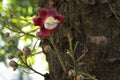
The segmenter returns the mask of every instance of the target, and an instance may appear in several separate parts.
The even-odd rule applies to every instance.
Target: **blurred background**
[[[33,72],[26,68],[22,67],[19,68],[15,71],[8,65],[10,61],[8,58],[8,57],[10,54],[15,55],[18,49],[21,50],[26,46],[28,46],[31,50],[32,48],[32,53],[36,55],[32,56],[29,60],[31,63],[33,68],[39,72],[44,74],[48,72],[48,64],[45,59],[45,55],[43,53],[39,54],[35,54],[35,53],[39,52],[42,50],[39,46],[40,40],[35,37],[38,29],[38,27],[34,27],[32,20],[33,16],[37,15],[38,10],[39,8],[38,6],[39,0],[0,0],[0,80],[39,80],[43,80],[45,79],[41,76]],[[19,60],[16,58],[14,58],[15,61],[19,63]]]

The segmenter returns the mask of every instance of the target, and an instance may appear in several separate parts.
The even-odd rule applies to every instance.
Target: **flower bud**
[[[18,56],[21,56],[23,54],[22,51],[18,50],[17,53]]]
[[[9,65],[12,67],[17,67],[19,65],[13,60],[9,62]]]
[[[50,52],[52,50],[50,45],[46,45],[45,47],[44,45],[44,51],[46,52]]]
[[[17,68],[18,67],[13,67],[13,71],[15,71]]]
[[[69,70],[68,72],[68,76],[71,77],[75,76],[75,70]]]
[[[13,60],[9,62],[9,64],[13,69],[14,71],[18,66],[18,64]]]
[[[8,54],[8,59],[13,59],[14,57],[14,56],[10,54],[9,56]]]
[[[26,57],[30,55],[31,53],[31,52],[30,48],[26,47],[23,48],[23,53]]]
[[[3,35],[5,35],[5,37],[9,37],[9,32],[7,32]]]
[[[86,78],[82,75],[77,75],[77,78],[75,79],[80,80],[84,80]]]

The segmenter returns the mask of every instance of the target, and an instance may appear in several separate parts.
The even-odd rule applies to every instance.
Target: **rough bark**
[[[77,48],[74,58],[77,59],[80,55],[85,54],[85,56],[76,64],[76,68],[77,74],[78,75],[82,72],[86,71],[86,70],[91,74],[89,75],[94,75],[99,80],[120,80],[120,31],[120,1],[118,0],[40,0],[39,5],[41,7],[47,8],[51,7],[55,7],[57,10],[57,12],[62,14],[66,16],[66,19],[63,25],[61,25],[57,31],[53,35],[55,39],[54,41],[57,46],[57,47],[61,53],[60,55],[61,55],[64,61],[64,63],[67,62],[73,64],[70,57],[66,54],[66,51],[69,47],[67,35],[71,35],[73,45],[75,45],[76,41],[78,41],[79,42]],[[57,56],[52,53],[48,52],[47,54],[45,51],[46,58],[49,64],[50,78],[45,80],[73,80],[73,78],[68,78],[68,74],[64,73],[64,72],[58,59]],[[50,42],[46,39],[41,41],[41,46],[43,49],[45,45],[49,45],[53,47]],[[73,67],[68,66],[70,65],[65,64],[67,68],[67,70],[73,69]]]

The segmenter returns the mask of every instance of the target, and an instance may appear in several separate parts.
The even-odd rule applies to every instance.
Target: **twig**
[[[43,53],[43,51],[41,51],[34,54],[31,54],[31,56],[35,56],[35,55]]]
[[[23,63],[24,64],[25,64],[27,68],[28,68],[34,72],[44,77],[45,77],[45,75],[37,71],[27,64],[27,62],[26,62],[21,58],[23,57],[19,57],[20,59]]]
[[[36,38],[36,36],[28,33],[26,33],[22,31],[18,32],[20,31],[16,31],[6,26],[5,27],[14,32],[18,33],[22,33],[26,35],[31,36]]]
[[[33,47],[32,52],[34,50],[39,39],[37,39]]]
[[[85,73],[82,73],[82,75],[86,76],[90,79],[94,80],[98,80],[97,79],[89,74]]]
[[[85,54],[83,54],[77,59],[76,63],[77,62],[85,56]]]
[[[120,19],[112,7],[109,1],[108,0],[108,4],[111,10],[115,16],[118,21],[120,22]]]
[[[24,70],[22,71],[28,74],[33,74],[35,73],[31,73],[27,71]]]
[[[36,30],[37,30],[37,29],[27,32],[22,31],[19,27],[16,26],[11,24],[6,20],[4,19],[6,18],[2,17],[3,20],[6,24],[11,26],[18,30],[17,32],[16,30],[9,28],[11,27],[5,26],[5,27],[14,32],[18,33],[22,33],[26,35],[32,36],[33,37],[37,37],[34,35],[28,33],[30,33]]]

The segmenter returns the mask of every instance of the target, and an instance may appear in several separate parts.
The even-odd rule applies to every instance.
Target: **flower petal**
[[[44,9],[40,9],[38,13],[38,15],[42,18],[46,18],[48,15],[48,11],[47,10],[43,8]]]
[[[45,29],[43,26],[38,33],[38,36],[42,38],[46,38],[50,36],[51,32],[52,31]]]
[[[37,26],[43,26],[44,22],[43,21],[40,17],[37,16],[33,18],[34,25]]]
[[[58,29],[58,25],[55,29],[49,31],[53,32],[52,33],[56,31]]]
[[[49,11],[49,16],[54,16],[52,17],[56,16],[56,8],[50,8]]]
[[[66,17],[62,15],[58,15],[54,17],[55,19],[59,20],[59,24],[63,23],[63,22],[65,18]]]

